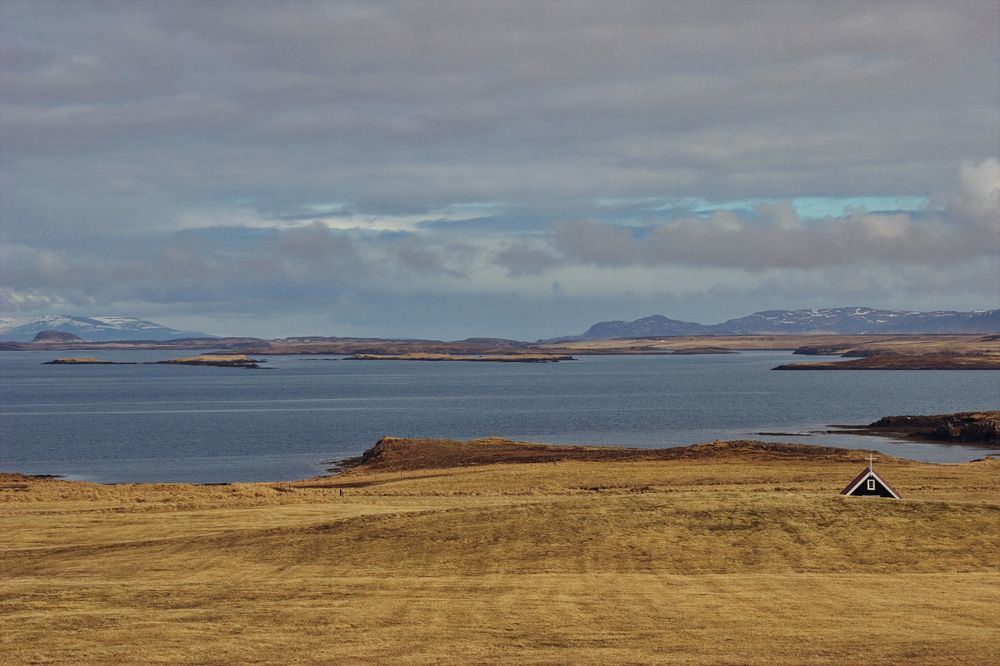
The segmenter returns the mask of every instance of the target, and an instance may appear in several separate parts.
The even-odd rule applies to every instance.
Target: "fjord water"
[[[970,460],[996,451],[975,446],[932,444],[845,435],[804,435],[827,424],[866,423],[885,415],[942,413],[996,408],[1000,402],[1000,373],[985,371],[821,371],[771,372],[773,366],[801,358],[785,352],[750,352],[733,355],[679,356],[601,356],[554,364],[362,361],[337,360],[333,357],[266,357],[269,370],[155,365],[41,365],[54,354],[38,352],[0,352],[0,470],[111,482],[150,481],[222,482],[295,479],[324,473],[326,461],[357,455],[383,435],[460,438],[499,436],[533,441],[651,447],[675,446],[721,439],[751,438],[875,449],[893,455],[939,462]],[[175,357],[176,352],[100,352],[105,360],[141,362]],[[761,436],[759,432],[804,433],[796,436]]]

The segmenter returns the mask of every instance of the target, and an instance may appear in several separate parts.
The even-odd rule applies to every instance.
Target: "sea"
[[[556,363],[357,361],[334,356],[266,356],[265,370],[143,364],[178,356],[176,351],[101,351],[104,360],[138,362],[134,365],[44,365],[60,352],[0,352],[0,470],[104,482],[176,482],[217,483],[299,479],[327,473],[333,461],[357,456],[383,436],[461,438],[497,436],[526,441],[643,447],[671,447],[722,439],[752,439],[868,449],[917,460],[945,463],[977,459],[1000,450],[968,445],[915,442],[842,434],[822,434],[829,424],[865,424],[886,415],[931,414],[990,409],[1000,407],[1000,373],[989,371],[772,371],[773,366],[798,360],[832,360],[836,357],[800,357],[787,352],[755,351],[724,355],[676,356],[580,356],[578,360]]]

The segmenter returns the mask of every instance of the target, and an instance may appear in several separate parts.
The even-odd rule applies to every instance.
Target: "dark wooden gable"
[[[873,496],[889,498],[900,499],[899,494],[886,482],[876,473],[870,468],[866,468],[840,492],[843,495],[854,496]]]

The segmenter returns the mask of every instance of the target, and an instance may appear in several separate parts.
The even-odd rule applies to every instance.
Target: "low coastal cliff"
[[[972,412],[938,415],[920,415],[886,416],[866,426],[844,426],[838,431],[864,435],[876,435],[894,437],[904,439],[941,441],[946,442],[972,442],[990,444],[1000,444],[1000,410],[987,412]]]

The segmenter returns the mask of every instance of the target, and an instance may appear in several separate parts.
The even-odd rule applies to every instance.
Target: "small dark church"
[[[897,499],[901,499],[900,495],[883,479],[874,471],[872,461],[870,458],[868,467],[864,470],[856,477],[839,493],[846,496],[874,496]]]

